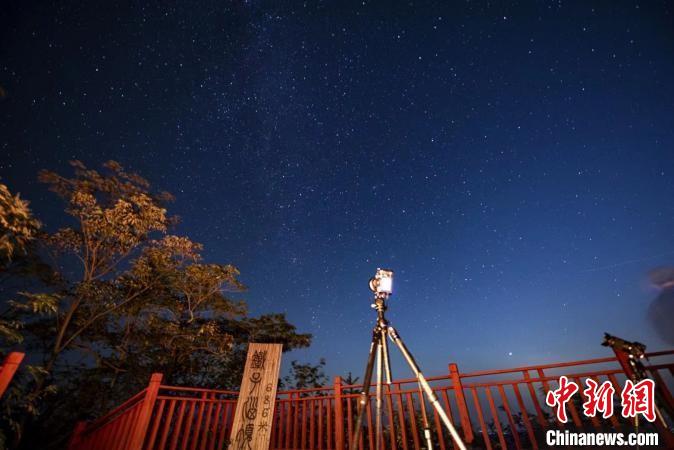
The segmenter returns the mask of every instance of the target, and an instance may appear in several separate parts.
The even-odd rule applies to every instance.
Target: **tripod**
[[[376,443],[376,450],[381,449],[382,435],[382,369],[385,374],[387,389],[390,389],[391,381],[391,372],[387,340],[387,336],[395,343],[417,379],[418,384],[424,434],[428,450],[433,450],[430,427],[425,406],[424,393],[448,430],[459,449],[467,450],[464,444],[416,362],[397,332],[388,322],[385,317],[386,301],[391,292],[379,291],[371,280],[370,286],[375,293],[375,302],[372,306],[377,312],[377,320],[375,325],[363,382],[363,388],[359,398],[358,413],[350,449],[354,450],[358,448],[359,438],[365,413],[369,406],[369,394],[375,359],[377,370],[375,411]],[[392,417],[391,404],[388,402],[388,415]],[[414,416],[409,418],[414,421]]]

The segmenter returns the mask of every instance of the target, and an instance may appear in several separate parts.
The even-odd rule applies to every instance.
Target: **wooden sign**
[[[270,442],[281,357],[282,344],[269,344],[251,343],[249,345],[246,362],[230,438],[229,450],[268,450]]]

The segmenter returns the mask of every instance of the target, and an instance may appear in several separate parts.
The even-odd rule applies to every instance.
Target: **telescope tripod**
[[[369,406],[371,381],[375,364],[377,369],[375,407],[376,449],[380,450],[382,441],[382,375],[385,374],[386,380],[386,386],[390,394],[391,374],[387,337],[397,346],[417,379],[424,434],[427,450],[433,450],[430,426],[423,394],[425,394],[451,435],[459,449],[467,450],[459,435],[413,357],[397,332],[388,322],[385,317],[387,293],[376,293],[375,302],[372,306],[377,312],[377,321],[373,331],[373,335],[363,382],[363,388],[359,398],[357,419],[350,447],[351,450],[357,450],[364,416]],[[388,402],[388,414],[392,419],[392,405]],[[413,416],[409,420],[416,420]]]

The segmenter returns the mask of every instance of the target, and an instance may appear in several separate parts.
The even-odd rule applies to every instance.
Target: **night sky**
[[[312,348],[287,354],[284,362],[328,360],[327,374],[362,373],[374,318],[367,282],[378,266],[396,270],[396,282],[389,315],[428,374],[445,373],[451,360],[463,370],[499,368],[610,355],[600,344],[604,331],[647,344],[651,350],[674,347],[653,329],[646,311],[659,292],[648,284],[649,269],[674,264],[674,23],[671,2],[444,2],[434,3],[256,2],[199,1],[120,4],[109,2],[8,3],[0,15],[0,175],[11,190],[30,200],[36,215],[52,229],[63,224],[62,203],[35,180],[39,168],[69,172],[68,160],[79,159],[93,167],[112,158],[177,196],[169,211],[183,217],[176,231],[204,244],[207,261],[237,264],[249,289],[243,296],[253,313],[284,312],[301,331],[314,333]],[[396,358],[393,376],[408,375]]]

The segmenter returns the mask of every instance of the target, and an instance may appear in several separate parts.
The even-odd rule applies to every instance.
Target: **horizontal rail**
[[[159,389],[162,390],[179,391],[204,393],[202,392],[216,393],[220,394],[237,395],[237,397],[239,393],[238,391],[201,388],[181,386],[160,385]]]

